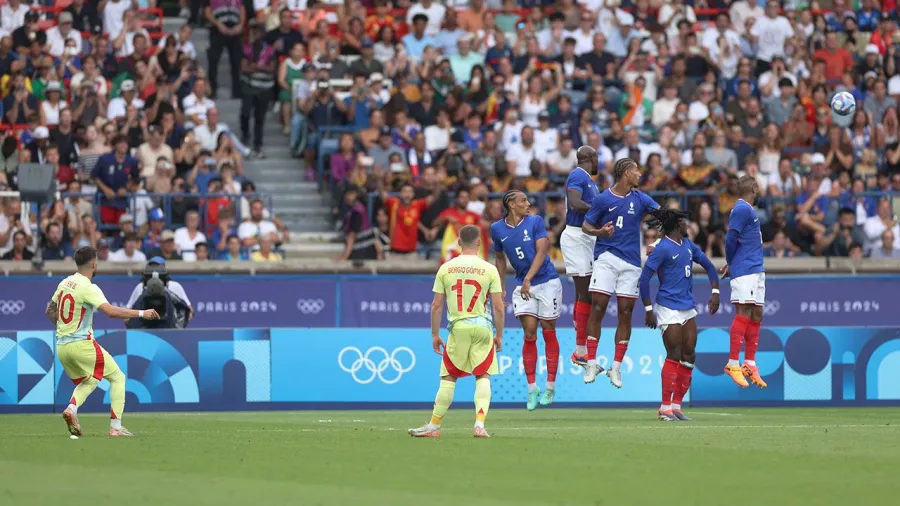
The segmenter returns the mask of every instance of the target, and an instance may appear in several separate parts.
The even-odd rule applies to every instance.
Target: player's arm
[[[711,287],[711,296],[708,305],[709,314],[714,315],[718,310],[720,302],[719,281],[719,277],[715,267],[711,261],[697,245],[692,243],[691,247],[694,261],[703,267],[706,271]]]
[[[48,303],[45,313],[48,318],[54,325],[57,323],[58,315],[58,305],[56,299],[51,299]]]
[[[443,276],[445,272],[445,268],[441,267],[436,275],[433,287],[433,291],[434,295],[430,313],[430,318],[433,344],[433,348],[436,353],[441,354],[441,348],[443,344],[439,334],[441,319],[445,302],[445,295],[446,287],[443,280]]]
[[[592,205],[582,200],[582,191],[573,187],[568,187],[566,191],[568,208],[569,210],[580,213],[585,213],[589,211]]]
[[[505,288],[506,278],[505,274],[507,269],[507,261],[505,253],[502,248],[498,251],[495,246],[495,251],[494,264],[498,272],[502,299],[505,298],[506,290]]]
[[[639,280],[639,293],[645,309],[645,323],[648,328],[655,329],[657,325],[656,316],[654,312],[650,292],[650,281],[660,265],[665,254],[662,248],[655,248],[650,254],[642,270]]]
[[[597,237],[611,237],[614,231],[613,223],[610,221],[599,227],[595,225],[600,223],[602,217],[603,207],[602,199],[598,197],[592,203],[585,217],[583,224],[582,229],[585,234]]]
[[[143,319],[157,319],[160,317],[154,309],[145,310],[139,310],[123,308],[109,304],[105,296],[97,285],[92,285],[86,290],[85,297],[85,302],[95,308],[108,317],[118,319],[142,318]]]
[[[496,351],[500,351],[502,347],[502,339],[505,322],[505,308],[503,286],[505,276],[496,270],[494,274],[495,278],[492,281],[489,291],[492,305],[493,321],[495,329],[495,337],[494,339]]]
[[[737,251],[739,243],[740,233],[743,229],[746,221],[740,208],[732,212],[729,218],[728,229],[725,240],[726,267],[730,265]]]

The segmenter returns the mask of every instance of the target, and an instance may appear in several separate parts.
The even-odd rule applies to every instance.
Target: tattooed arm
[[[58,308],[56,300],[51,300],[48,304],[45,313],[49,320],[54,324],[56,324],[58,316]]]

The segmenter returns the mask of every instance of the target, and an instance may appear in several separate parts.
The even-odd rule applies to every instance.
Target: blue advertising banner
[[[322,328],[421,328],[428,325],[433,277],[421,275],[367,276],[363,275],[203,276],[175,276],[183,285],[197,312],[191,328],[309,327]],[[767,301],[764,308],[766,325],[791,327],[810,326],[895,326],[900,312],[900,298],[895,294],[900,277],[881,276],[831,277],[773,277],[767,278]],[[43,313],[47,302],[61,277],[17,276],[0,278],[0,330],[49,330]],[[697,299],[698,323],[701,327],[728,327],[734,315],[734,307],[729,303],[730,289],[728,280],[721,285],[722,308],[716,316],[707,315],[706,308],[710,287],[703,276],[693,288]],[[100,276],[95,280],[113,304],[124,305],[139,280],[122,276]],[[557,325],[571,328],[574,297],[573,283],[564,277],[562,315]],[[605,326],[612,326],[617,316],[616,303],[614,299],[608,308]],[[117,327],[122,324],[99,316],[98,327]],[[643,326],[643,311],[637,310],[632,318],[635,327]],[[509,287],[515,287],[515,280],[509,279]]]
[[[127,411],[174,410],[182,411],[316,408],[340,406],[385,408],[431,404],[439,379],[440,357],[431,350],[429,331],[420,329],[313,329],[288,328],[166,331],[125,331],[97,332],[98,339],[127,374]],[[900,332],[896,329],[763,327],[757,361],[770,388],[739,389],[722,372],[728,349],[728,333],[719,329],[701,330],[690,400],[691,404],[780,406],[794,404],[833,405],[900,404],[900,383],[896,372],[900,366]],[[0,412],[49,411],[66,405],[74,387],[55,358],[53,332],[45,331],[0,332]],[[665,357],[658,330],[636,329],[623,368],[623,388],[617,391],[602,378],[592,385],[583,384],[580,369],[563,360],[557,378],[557,404],[604,406],[659,403],[661,369]],[[521,361],[522,330],[510,329],[505,333],[503,350],[497,355],[500,374],[492,379],[493,404],[516,407],[525,402],[526,383]],[[108,410],[107,384],[104,380],[84,408],[90,410]],[[474,381],[461,380],[457,389],[456,400],[468,403],[474,394]],[[607,366],[614,348],[610,339],[601,339],[598,361]],[[558,332],[565,358],[574,340],[573,330],[565,329]],[[541,355],[538,374],[540,386],[546,379],[546,359]]]

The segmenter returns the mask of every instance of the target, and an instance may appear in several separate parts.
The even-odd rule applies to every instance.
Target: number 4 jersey
[[[640,269],[641,263],[640,243],[641,239],[641,225],[644,215],[651,210],[658,209],[659,205],[649,196],[642,192],[634,190],[629,192],[625,196],[620,196],[608,189],[594,199],[588,212],[585,217],[585,221],[597,227],[601,227],[608,222],[612,222],[614,226],[614,234],[610,237],[598,237],[595,244],[594,255],[595,260],[603,253],[608,251],[615,256]]]
[[[92,338],[92,324],[94,312],[102,305],[108,302],[100,288],[79,272],[64,279],[58,286],[53,296],[58,308],[58,313],[56,334],[58,345]]]
[[[436,276],[433,288],[434,293],[444,294],[447,300],[448,320],[450,328],[458,321],[469,320],[474,324],[489,323],[492,328],[491,318],[487,314],[488,295],[502,292],[500,276],[495,266],[475,255],[462,255],[448,261],[441,266]]]

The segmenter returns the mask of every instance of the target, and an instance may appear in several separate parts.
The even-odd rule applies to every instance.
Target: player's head
[[[481,241],[481,231],[479,227],[474,225],[466,225],[460,229],[459,236],[459,241],[460,247],[464,253],[477,252],[480,247]]]
[[[85,246],[78,249],[74,254],[74,259],[78,272],[91,279],[96,274],[97,266],[97,250],[94,248],[89,246]]]
[[[737,187],[740,198],[751,204],[754,204],[759,193],[758,183],[754,177],[745,174],[738,179]]]
[[[599,163],[597,151],[592,147],[588,145],[585,145],[578,148],[576,152],[577,165],[582,168],[588,171],[588,173],[592,175],[596,174],[599,166]]]
[[[652,213],[654,217],[657,221],[656,225],[664,235],[670,235],[677,234],[683,236],[687,235],[687,219],[688,215],[686,212],[673,208],[666,208],[662,207]]]
[[[624,158],[617,161],[613,168],[613,178],[615,183],[622,181],[626,182],[629,188],[635,188],[640,184],[641,174],[640,168],[637,162],[630,158]]]
[[[530,203],[524,192],[516,190],[510,190],[504,194],[503,201],[503,206],[507,214],[521,217],[527,215],[530,207]]]

